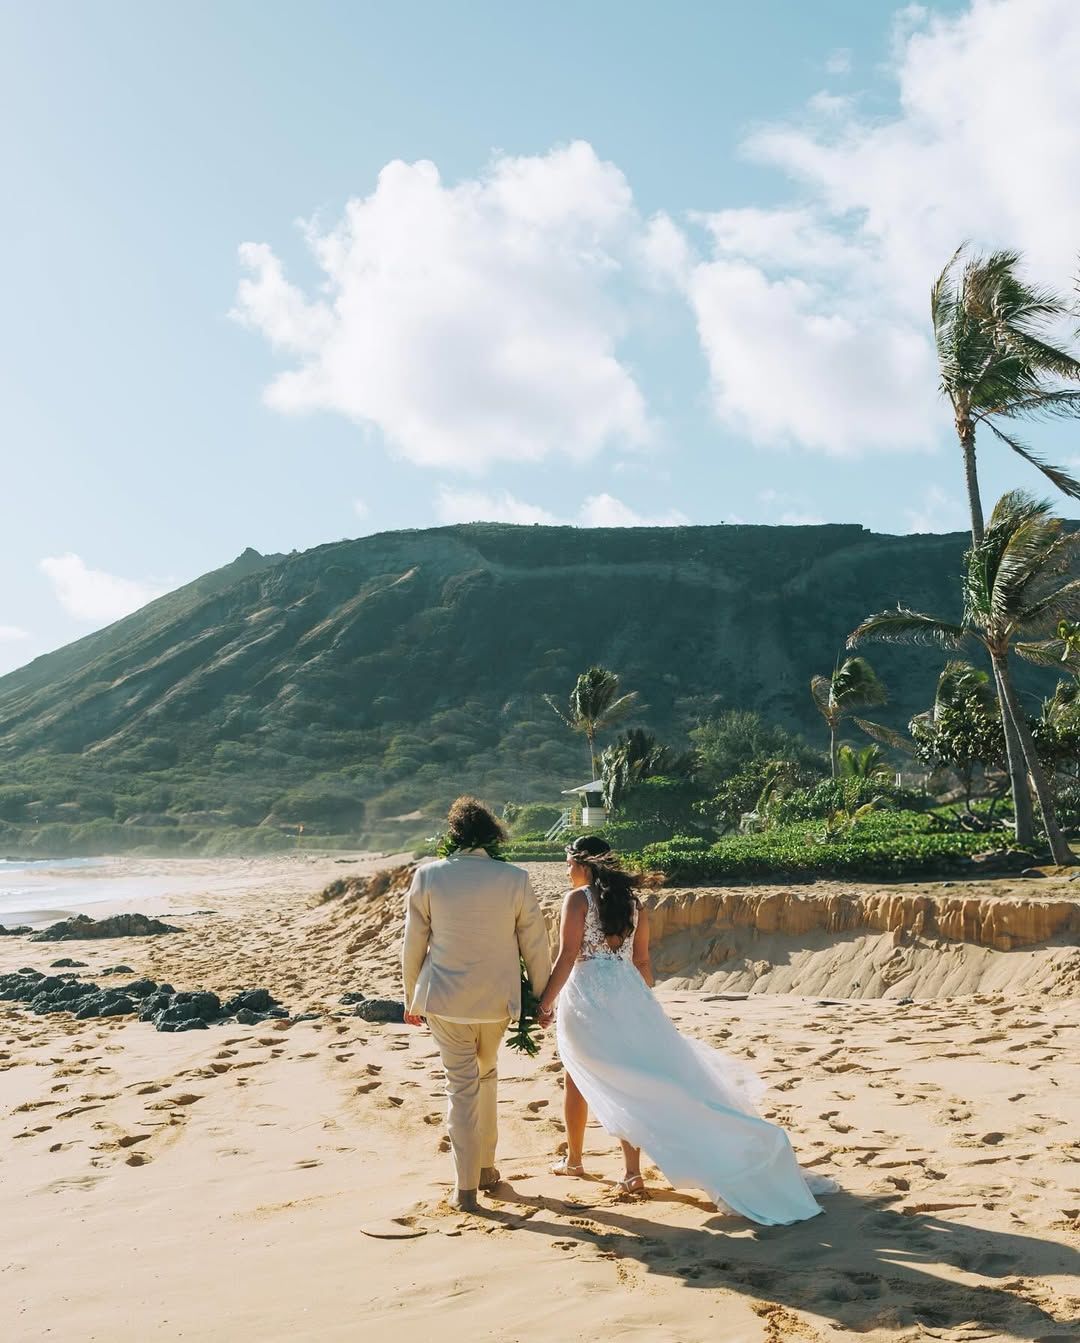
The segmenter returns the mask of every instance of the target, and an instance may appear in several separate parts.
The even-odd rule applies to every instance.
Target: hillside
[[[843,638],[863,614],[898,602],[956,615],[965,535],[893,537],[849,525],[790,527],[733,526],[595,530],[479,524],[378,535],[278,557],[252,552],[109,627],[0,679],[0,820],[20,828],[45,822],[161,827],[276,826],[291,823],[353,836],[419,810],[429,813],[460,788],[474,789],[494,802],[548,799],[586,775],[586,751],[543,704],[543,691],[564,695],[582,668],[594,661],[613,667],[648,706],[641,719],[661,736],[678,741],[700,716],[719,707],[754,707],[823,741],[806,686],[812,673],[830,669]],[[941,660],[924,650],[877,648],[870,653],[893,695],[882,717],[899,725],[928,702]]]

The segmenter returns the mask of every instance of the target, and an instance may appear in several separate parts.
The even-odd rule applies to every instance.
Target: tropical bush
[[[699,838],[678,837],[666,842],[648,845],[633,859],[643,870],[662,872],[672,883],[710,883],[751,880],[808,880],[817,877],[867,877],[887,880],[938,874],[964,868],[972,854],[993,849],[1006,852],[1017,846],[1006,833],[978,834],[936,829],[936,818],[926,813],[902,811],[875,813],[857,820],[842,837],[824,840],[822,822],[800,821],[753,834],[725,837],[711,844]]]
[[[767,814],[770,825],[782,826],[795,822],[827,818],[841,809],[850,812],[867,803],[875,803],[878,808],[895,811],[902,809],[913,811],[926,810],[933,801],[918,793],[874,778],[841,777],[824,780],[812,787],[796,789],[769,804]]]
[[[538,833],[540,837],[559,819],[565,808],[553,803],[528,803],[516,807],[512,818],[505,818],[511,823],[511,832],[516,835]]]

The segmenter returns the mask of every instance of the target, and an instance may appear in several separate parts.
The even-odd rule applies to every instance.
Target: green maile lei
[[[529,1057],[536,1057],[540,1050],[538,1009],[539,1001],[533,990],[523,958],[519,956],[521,1012],[515,1025],[505,1039],[508,1047]],[[443,834],[436,845],[436,853],[439,857],[446,858],[459,851],[462,846],[447,834]],[[495,861],[507,861],[499,840],[480,847]]]

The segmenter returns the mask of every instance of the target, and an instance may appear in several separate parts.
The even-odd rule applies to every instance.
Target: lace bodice
[[[591,887],[586,887],[587,908],[583,938],[578,961],[601,959],[632,961],[634,935],[632,930],[618,947],[609,946],[601,926],[597,896]],[[636,929],[639,910],[635,904],[632,914],[633,928]]]

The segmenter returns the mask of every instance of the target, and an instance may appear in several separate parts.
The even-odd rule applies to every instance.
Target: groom
[[[417,868],[407,898],[402,957],[406,1022],[419,1026],[425,1018],[438,1045],[446,1075],[449,1130],[456,1170],[455,1206],[467,1212],[477,1209],[477,1190],[494,1187],[501,1177],[494,1164],[497,1135],[497,1051],[510,1020],[521,1013],[519,952],[537,996],[544,991],[551,971],[548,931],[526,871],[493,858],[490,853],[503,837],[502,827],[489,810],[475,798],[463,796],[452,805],[447,820],[448,857]]]

